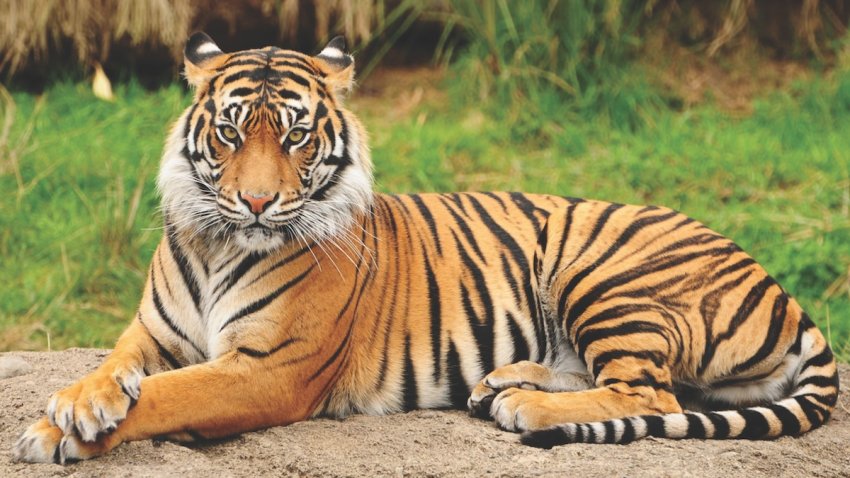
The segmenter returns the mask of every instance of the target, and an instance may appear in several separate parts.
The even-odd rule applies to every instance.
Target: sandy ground
[[[97,366],[107,352],[102,350],[74,349],[53,353],[14,352],[0,355],[0,361],[15,357],[22,358],[32,367],[28,373],[0,380],[0,477],[28,476],[181,476],[214,476],[218,478],[237,476],[580,476],[584,477],[743,476],[751,477],[850,476],[850,395],[845,384],[839,406],[830,424],[801,438],[786,438],[769,442],[723,441],[680,441],[649,439],[627,445],[568,445],[545,451],[519,445],[517,435],[498,430],[492,423],[471,418],[462,412],[420,411],[383,417],[355,416],[341,421],[321,419],[247,434],[220,443],[191,447],[148,441],[125,444],[104,457],[67,466],[12,463],[9,449],[28,424],[40,416],[50,394]],[[850,385],[850,367],[842,366],[842,383]]]

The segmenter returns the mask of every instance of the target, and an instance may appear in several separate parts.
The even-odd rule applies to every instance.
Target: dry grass
[[[850,16],[850,3],[846,0],[805,0],[799,1],[745,0],[704,1],[694,0],[646,0],[644,11],[651,17],[661,20],[659,27],[671,27],[689,42],[705,43],[704,51],[711,58],[726,49],[736,47],[736,41],[749,37],[778,50],[784,55],[799,53],[813,55],[821,60],[828,60],[832,55],[832,40],[845,36]]]
[[[0,2],[0,71],[10,75],[31,64],[44,64],[54,56],[71,52],[82,66],[105,62],[116,43],[168,49],[178,61],[183,42],[190,32],[216,22],[225,24],[231,35],[243,33],[256,34],[254,26],[258,22],[276,29],[279,37],[292,43],[310,37],[317,43],[340,31],[354,44],[361,44],[381,33],[400,10],[409,9],[439,11],[438,17],[452,18],[444,13],[457,5],[457,1],[431,0],[420,2],[404,0],[235,0],[227,2],[207,0],[4,0]],[[629,12],[642,12],[642,22],[653,28],[677,30],[677,34],[704,45],[703,51],[710,57],[735,46],[736,40],[750,36],[788,52],[799,52],[831,61],[835,46],[833,40],[845,34],[850,13],[850,0],[812,0],[778,2],[773,0],[728,0],[720,1],[680,0],[608,0],[597,14],[608,29],[617,30],[630,21]],[[480,9],[494,8],[496,2],[477,0],[468,3]]]
[[[383,0],[237,0],[226,2],[211,0],[5,0],[0,3],[0,71],[13,74],[29,64],[45,62],[64,48],[70,48],[83,66],[106,61],[113,46],[120,41],[133,46],[165,47],[178,59],[185,40],[190,32],[218,20],[223,21],[233,33],[238,32],[246,17],[262,17],[260,21],[276,22],[282,37],[293,40],[299,35],[311,35],[318,42],[340,31],[353,43],[363,43],[382,28],[388,13],[387,4],[400,5],[406,2],[387,2]],[[304,31],[305,18],[312,19],[313,31]]]

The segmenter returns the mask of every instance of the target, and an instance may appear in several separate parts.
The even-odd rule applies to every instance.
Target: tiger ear
[[[215,74],[215,70],[222,65],[229,55],[225,54],[209,36],[202,32],[196,32],[189,39],[186,44],[184,51],[184,57],[185,75],[189,84],[194,87],[197,88],[204,84]]]
[[[354,57],[347,53],[345,39],[341,36],[337,36],[331,40],[319,54],[315,57],[318,61],[320,67],[325,74],[325,82],[335,94],[343,94],[349,91],[352,87],[354,83]]]

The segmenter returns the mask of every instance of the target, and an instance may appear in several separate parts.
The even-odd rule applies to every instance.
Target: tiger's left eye
[[[305,134],[303,130],[297,129],[292,129],[289,133],[287,138],[291,144],[296,144],[303,139]]]
[[[230,126],[225,126],[221,128],[222,135],[227,139],[232,141],[237,139],[239,136],[238,131],[234,127]]]

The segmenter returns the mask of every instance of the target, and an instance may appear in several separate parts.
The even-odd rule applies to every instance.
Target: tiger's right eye
[[[238,131],[234,127],[230,126],[224,126],[220,128],[222,136],[228,140],[232,141],[236,140],[239,136]]]

